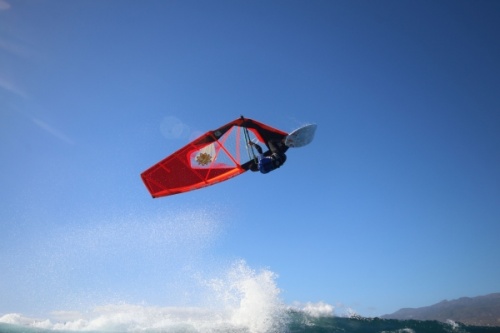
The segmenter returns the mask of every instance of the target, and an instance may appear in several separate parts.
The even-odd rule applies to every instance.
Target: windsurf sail
[[[201,136],[143,172],[141,177],[151,195],[156,198],[191,191],[221,182],[246,172],[255,161],[255,154],[254,149],[248,142],[261,143],[265,145],[270,141],[281,141],[286,137],[287,133],[267,125],[251,119],[241,117]]]

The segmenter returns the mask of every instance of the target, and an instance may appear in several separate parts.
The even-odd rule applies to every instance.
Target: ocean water
[[[500,328],[466,326],[457,322],[418,321],[414,320],[404,321],[375,318],[362,318],[349,309],[339,310],[324,302],[287,305],[281,301],[279,288],[276,283],[276,275],[270,270],[252,270],[244,261],[240,260],[231,265],[225,275],[204,281],[210,292],[206,293],[203,305],[193,306],[177,306],[163,307],[140,304],[119,303],[100,305],[84,311],[65,310],[53,311],[45,317],[32,317],[16,313],[0,315],[0,333],[94,332],[209,333],[315,333],[321,332],[406,333],[481,333],[500,332]]]
[[[258,269],[250,267],[244,260],[222,258],[211,250],[220,233],[227,229],[219,217],[202,210],[183,214],[162,214],[158,217],[138,218],[134,216],[74,223],[62,228],[54,228],[39,237],[25,241],[21,238],[12,241],[20,247],[11,247],[8,255],[0,255],[0,264],[4,269],[0,273],[0,304],[5,308],[26,308],[26,313],[0,311],[0,333],[95,332],[214,333],[377,332],[419,333],[455,332],[459,333],[500,332],[500,328],[470,327],[453,322],[383,320],[378,318],[361,318],[350,308],[337,308],[324,302],[284,304],[275,273],[268,268]]]
[[[196,333],[200,332],[213,333],[249,333],[253,332],[314,333],[325,332],[396,333],[449,333],[453,332],[462,333],[492,333],[500,332],[500,327],[482,327],[466,326],[460,323],[450,322],[445,323],[434,321],[418,321],[414,320],[404,321],[375,318],[366,318],[356,317],[352,318],[323,315],[316,315],[295,309],[281,310],[271,315],[261,312],[256,318],[255,313],[246,316],[242,313],[234,314],[226,312],[215,312],[206,309],[192,308],[151,308],[127,305],[116,305],[95,309],[93,315],[62,322],[24,317],[18,314],[10,314],[0,317],[0,333],[7,333],[94,332],[135,332]]]

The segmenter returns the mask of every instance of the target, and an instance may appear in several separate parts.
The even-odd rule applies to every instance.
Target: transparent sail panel
[[[204,147],[192,153],[190,157],[190,161],[191,167],[196,169],[213,168],[234,168],[247,162],[256,157],[255,149],[247,144],[247,140],[248,140],[258,143],[258,139],[251,130],[248,130],[246,135],[244,127],[234,126],[218,139],[219,140]]]
[[[228,154],[232,156],[235,161],[240,165],[245,163],[256,157],[256,153],[253,148],[248,145],[247,140],[258,142],[256,137],[251,130],[247,130],[248,140],[245,134],[245,129],[238,126],[234,126],[231,130],[225,133],[218,141],[223,145],[225,150]]]

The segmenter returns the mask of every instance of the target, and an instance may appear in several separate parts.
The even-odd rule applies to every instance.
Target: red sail
[[[251,119],[241,117],[213,131],[209,131],[143,172],[141,177],[149,191],[154,198],[181,193],[201,188],[224,181],[245,172],[253,161],[255,157],[253,150],[248,145],[248,140],[264,144],[270,140],[278,141],[286,137],[287,133]]]

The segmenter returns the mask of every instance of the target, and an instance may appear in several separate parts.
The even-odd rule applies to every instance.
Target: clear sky
[[[476,296],[500,291],[500,19],[500,1],[164,1],[0,0],[0,314],[16,312],[30,314],[119,302],[160,306],[197,304],[196,280],[215,276],[241,259],[249,269],[273,271],[283,303],[323,302],[367,316],[383,315],[405,307],[417,307],[464,296]],[[314,142],[307,147],[289,150],[286,166],[270,174],[248,173],[210,188],[153,200],[139,178],[140,173],[205,131],[213,129],[242,115],[288,132],[308,122],[319,124]]]

